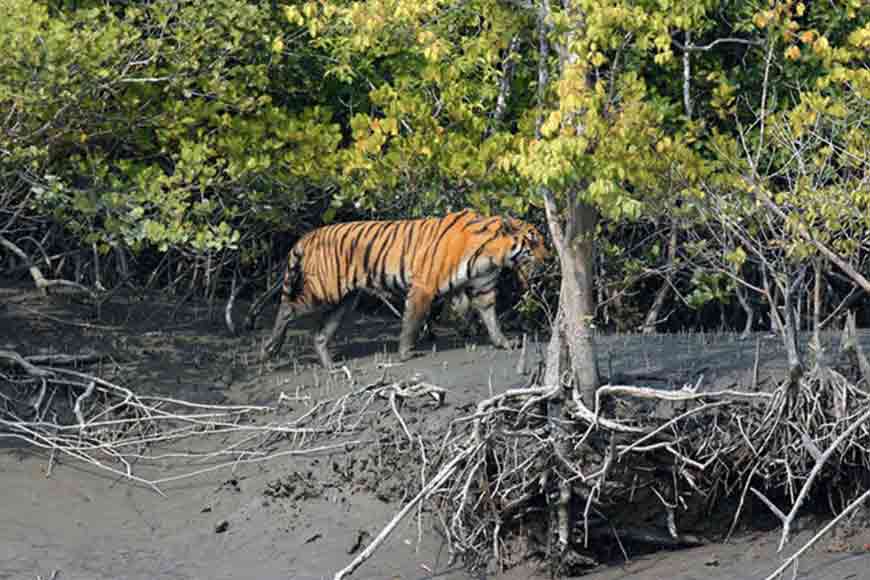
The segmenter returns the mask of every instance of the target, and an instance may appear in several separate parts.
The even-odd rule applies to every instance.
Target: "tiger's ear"
[[[521,228],[521,222],[515,218],[507,217],[501,219],[501,224],[499,228],[499,233],[503,235],[512,236],[516,235],[520,232]]]

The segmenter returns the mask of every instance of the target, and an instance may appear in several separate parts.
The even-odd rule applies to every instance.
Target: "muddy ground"
[[[281,459],[207,474],[164,486],[166,497],[67,459],[57,462],[47,477],[47,454],[0,437],[0,578],[114,578],[225,579],[329,578],[392,517],[419,482],[416,470],[375,468],[381,456],[342,453]],[[307,399],[302,408],[319,399],[337,397],[348,385],[325,375],[317,366],[303,326],[294,330],[278,363],[262,366],[256,357],[266,330],[232,338],[205,305],[177,305],[156,295],[116,298],[95,317],[93,308],[70,296],[40,297],[26,286],[8,286],[0,291],[0,347],[26,354],[98,352],[108,357],[87,371],[108,376],[139,392],[165,395],[199,402],[274,405],[280,393]],[[598,336],[600,370],[614,382],[671,388],[701,380],[706,389],[750,384],[756,344],[762,345],[761,379],[775,380],[785,367],[778,340],[759,334],[744,342],[732,333],[652,336]],[[482,337],[477,347],[450,330],[439,328],[436,343],[422,343],[419,356],[406,364],[387,369],[392,380],[418,375],[449,390],[442,408],[423,408],[410,415],[416,429],[436,431],[484,397],[527,382],[516,370],[519,353],[493,350]],[[764,578],[779,562],[776,533],[746,530],[728,543],[715,543],[689,550],[639,555],[594,572],[587,579],[668,578],[675,580]],[[449,563],[446,543],[428,522],[410,518],[353,578],[480,579]],[[378,379],[394,354],[399,322],[388,317],[362,315],[341,330],[334,352],[346,363],[358,385]],[[822,542],[802,559],[797,578],[870,579],[870,535],[862,531],[842,540]],[[488,577],[509,580],[547,576],[533,561]],[[798,547],[820,522],[808,518],[791,546]]]

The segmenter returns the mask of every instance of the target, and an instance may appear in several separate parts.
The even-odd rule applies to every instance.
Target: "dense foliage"
[[[213,287],[237,272],[262,274],[293,237],[325,221],[355,217],[419,216],[469,205],[486,211],[519,213],[543,221],[541,188],[553,193],[561,211],[583,202],[597,209],[599,322],[637,329],[659,288],[674,289],[661,315],[675,327],[695,324],[704,308],[715,302],[730,312],[788,301],[790,288],[809,287],[808,267],[831,268],[812,241],[823,244],[860,272],[864,263],[870,207],[870,7],[859,0],[822,3],[721,1],[531,0],[322,0],[314,1],[174,0],[110,3],[87,0],[0,0],[0,235],[55,271],[95,284],[105,282],[59,261],[75,246],[79,263],[104,257],[151,266],[169,254],[176,263],[202,264]],[[847,295],[854,281],[835,272],[826,279],[832,296]]]

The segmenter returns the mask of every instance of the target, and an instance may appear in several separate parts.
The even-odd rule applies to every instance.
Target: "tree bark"
[[[568,348],[575,385],[572,398],[590,409],[594,407],[595,392],[599,385],[599,377],[596,349],[593,334],[593,322],[595,308],[593,276],[594,268],[594,234],[598,216],[594,206],[572,199],[566,231],[563,236],[554,199],[549,191],[544,191],[544,197],[549,229],[560,259],[562,278],[559,303],[560,314],[557,318],[558,323],[552,333],[561,333]]]
[[[797,338],[798,331],[797,326],[798,322],[796,318],[792,300],[793,294],[788,288],[784,293],[783,336],[784,343],[786,348],[789,367],[789,377],[792,383],[796,383],[803,374],[804,370],[798,345]]]
[[[566,319],[566,334],[569,338],[569,345],[574,373],[577,383],[575,390],[587,406],[594,405],[595,392],[599,385],[599,375],[594,337],[595,296],[594,289],[594,239],[598,216],[597,210],[593,206],[575,200],[572,208],[573,236],[571,241],[574,264],[574,278],[576,282],[577,296],[576,315],[571,319]]]
[[[812,332],[812,342],[815,353],[815,359],[814,364],[816,367],[824,365],[824,356],[823,345],[821,339],[821,329],[823,302],[822,295],[823,273],[823,265],[821,257],[816,257],[813,262],[814,270],[813,307],[812,317],[813,321]]]
[[[746,294],[746,290],[738,284],[735,291],[738,300],[746,316],[744,328],[741,334],[741,338],[744,339],[748,338],[752,330],[754,319],[754,311]]]
[[[677,225],[672,221],[668,242],[666,263],[662,275],[663,280],[662,285],[657,292],[652,305],[646,316],[642,329],[643,334],[653,334],[656,330],[656,326],[660,318],[660,314],[666,300],[670,294],[672,284],[671,279],[676,260],[677,238]]]

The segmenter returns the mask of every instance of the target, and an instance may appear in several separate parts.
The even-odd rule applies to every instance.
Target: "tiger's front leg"
[[[514,347],[513,343],[503,334],[498,323],[496,308],[496,292],[494,288],[478,291],[479,293],[472,291],[471,300],[473,306],[480,316],[487,329],[490,339],[494,346],[500,348],[509,349]]]
[[[263,348],[262,357],[265,361],[278,355],[284,343],[287,330],[291,322],[297,317],[299,309],[298,305],[291,302],[284,296],[282,296],[272,333]]]
[[[421,325],[430,309],[434,298],[434,292],[413,285],[407,296],[400,335],[398,356],[402,362],[409,359]]]
[[[323,366],[328,369],[332,369],[335,366],[328,349],[329,342],[335,334],[338,329],[347,319],[349,314],[356,309],[360,296],[356,294],[351,297],[347,297],[339,303],[339,305],[328,311],[321,314],[314,337],[314,348]]]

